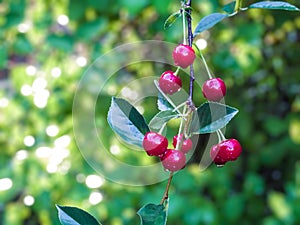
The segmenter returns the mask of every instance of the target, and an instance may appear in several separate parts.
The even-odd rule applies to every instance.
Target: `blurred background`
[[[107,51],[122,44],[141,40],[160,40],[178,43],[182,40],[181,21],[177,21],[169,30],[162,30],[165,19],[180,8],[180,1],[163,0],[85,0],[0,0],[0,224],[23,225],[59,225],[55,204],[78,206],[87,210],[104,224],[118,225],[125,224],[140,224],[136,212],[144,203],[159,203],[165,187],[165,182],[145,187],[133,187],[116,184],[105,179],[86,163],[76,145],[72,123],[72,102],[79,80],[90,63]],[[285,225],[300,224],[300,12],[257,10],[253,9],[226,20],[200,36],[206,58],[215,75],[223,78],[228,86],[227,103],[239,109],[239,113],[226,129],[226,136],[238,139],[243,147],[243,154],[236,162],[227,164],[221,169],[211,165],[207,170],[200,172],[198,160],[201,156],[201,149],[196,150],[193,162],[175,176],[170,193],[169,224],[178,225],[204,224],[217,225],[242,224]],[[225,0],[193,0],[193,27],[204,16],[214,12],[220,12],[223,5],[229,2]],[[120,159],[130,162],[131,153],[117,146],[115,135],[108,135],[105,146]],[[147,64],[147,70],[142,64],[125,69],[125,74],[136,77],[144,77],[162,72]],[[97,123],[106,123],[106,111],[97,112]],[[112,88],[117,95],[122,87],[112,81]],[[147,115],[154,115],[157,109],[147,108]],[[289,0],[290,3],[300,7],[298,0]],[[144,157],[134,157],[134,161],[149,159]],[[103,102],[108,108],[110,96],[103,96],[109,100]],[[199,92],[195,101],[202,102]],[[110,127],[106,126],[107,134],[112,134]],[[256,1],[248,0],[243,5],[248,5]]]

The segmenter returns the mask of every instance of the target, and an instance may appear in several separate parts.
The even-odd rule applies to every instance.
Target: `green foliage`
[[[296,11],[300,11],[299,8],[298,8],[295,6],[286,2],[278,1],[261,1],[263,2],[258,2],[250,5],[249,8],[269,9],[280,10]]]
[[[169,121],[170,120],[179,117],[178,113],[173,111],[174,110],[166,110],[158,113],[153,117],[149,123],[149,126],[151,130],[155,131],[159,131],[163,125]]]
[[[112,98],[111,106],[108,112],[108,122],[112,129],[125,141],[129,144],[136,145],[142,148],[142,142],[145,134],[150,131],[150,130],[144,118],[137,110],[137,109],[125,100],[120,98]]]
[[[164,24],[164,29],[166,29],[172,26],[175,21],[182,15],[181,11],[177,11],[179,12],[176,12],[170,15],[166,20]]]
[[[220,22],[227,17],[228,17],[228,14],[218,13],[214,13],[207,16],[206,16],[202,19],[201,20],[196,27],[194,31],[194,36],[195,36],[208,29],[209,29],[215,25]]]
[[[218,103],[212,102],[208,102],[210,103],[205,103],[198,107],[196,113],[193,117],[191,124],[190,130],[191,134],[203,134],[216,132],[217,130],[221,129],[227,125],[230,121],[238,112],[238,110],[232,107]]]
[[[165,225],[167,221],[167,206],[161,204],[157,205],[153,204],[148,204],[144,206],[136,213],[140,216],[141,221],[141,225]]]
[[[62,225],[83,225],[87,224],[92,225],[99,225],[98,221],[91,215],[85,211],[81,209],[74,207],[60,206],[58,205],[56,206],[58,211],[59,219]]]

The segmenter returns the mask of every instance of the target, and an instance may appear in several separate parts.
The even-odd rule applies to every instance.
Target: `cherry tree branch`
[[[186,11],[185,11],[187,15],[186,17],[187,19],[188,39],[188,45],[192,47],[193,40],[192,23],[191,11],[191,6],[192,0],[187,0],[185,5],[186,9]],[[194,72],[193,63],[190,67],[190,77],[189,92],[188,105],[193,111],[195,107],[193,101],[193,96],[194,82],[195,78],[194,76]]]

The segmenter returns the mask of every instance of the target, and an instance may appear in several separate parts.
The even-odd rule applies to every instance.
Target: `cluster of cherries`
[[[149,156],[159,156],[161,161],[165,169],[173,172],[184,168],[186,161],[185,154],[193,148],[193,144],[190,138],[182,140],[183,135],[175,136],[172,143],[175,149],[168,149],[168,142],[167,138],[160,134],[155,132],[147,132],[143,140],[143,147]],[[210,153],[210,155],[215,164],[221,166],[227,162],[236,160],[239,156],[242,150],[240,143],[234,139],[227,139],[212,147]],[[219,102],[226,94],[226,86],[223,80],[219,78],[212,78],[204,82],[202,89],[203,96],[209,101]],[[194,50],[188,45],[180,44],[174,48],[172,55],[175,65],[182,68],[186,68],[192,64],[196,57]],[[175,73],[169,70],[163,73],[160,78],[158,83],[161,90],[166,94],[171,95],[179,91],[182,87],[182,81],[175,71]],[[177,146],[177,145],[181,139],[182,146]]]
[[[185,154],[189,152],[189,151],[193,149],[193,144],[191,139],[186,139],[182,141],[182,145],[180,150],[176,150],[178,146],[177,146],[183,137],[183,135],[177,135],[173,137],[173,142],[172,142],[174,149],[168,149],[168,141],[166,137],[158,133],[154,132],[147,132],[143,140],[143,146],[145,150],[149,156],[156,156],[160,157],[163,167],[167,170],[174,172],[184,168],[186,162],[186,158]]]

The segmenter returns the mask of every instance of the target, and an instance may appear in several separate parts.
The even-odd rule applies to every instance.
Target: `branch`
[[[193,40],[192,23],[191,10],[191,6],[192,0],[187,0],[185,7],[186,7],[187,20],[188,36],[188,45],[192,47]],[[193,97],[194,79],[195,81],[194,73],[194,69],[192,64],[190,67],[190,77],[189,92],[189,96],[187,104],[192,110],[193,111],[195,107],[193,101]]]
[[[160,204],[163,204],[165,200],[169,199],[168,198],[169,189],[170,187],[173,176],[173,172],[171,172],[169,177],[167,185],[163,196],[161,200]]]

